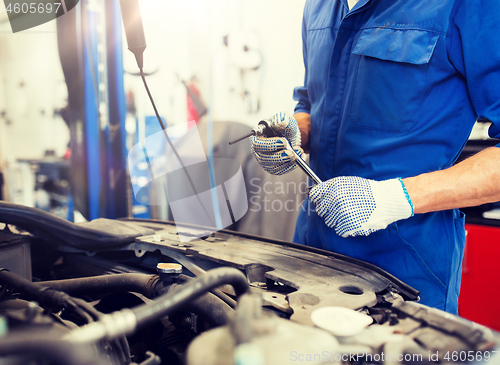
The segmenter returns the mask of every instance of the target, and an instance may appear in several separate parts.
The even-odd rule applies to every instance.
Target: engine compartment
[[[35,209],[0,203],[0,260],[5,269],[0,268],[0,364],[320,364],[341,363],[345,364],[420,363],[436,364],[498,361],[499,334],[483,326],[418,303],[418,292],[381,269],[367,263],[323,250],[227,231],[203,234],[203,228],[149,220],[114,220],[100,219],[80,225],[63,222]]]

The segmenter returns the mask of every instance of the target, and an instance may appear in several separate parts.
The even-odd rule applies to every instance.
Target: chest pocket
[[[411,130],[418,120],[422,98],[426,86],[429,63],[433,53],[439,37],[436,33],[418,30],[399,30],[383,28],[365,29],[352,51],[352,57],[357,63],[350,96],[349,116],[355,125],[362,128],[392,132],[405,132]]]

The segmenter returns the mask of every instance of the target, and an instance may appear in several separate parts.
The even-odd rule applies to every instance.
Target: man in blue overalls
[[[500,2],[496,0],[308,0],[305,6],[303,24],[303,48],[305,68],[304,86],[295,89],[295,119],[282,114],[274,115],[272,122],[282,128],[282,134],[299,154],[309,151],[311,167],[324,182],[313,188],[298,218],[295,235],[296,242],[336,252],[375,264],[421,291],[421,303],[453,313],[457,310],[465,236],[463,214],[456,208],[500,201],[500,145],[490,148],[454,166],[476,120],[491,122],[490,137],[500,137]],[[269,173],[282,174],[295,167],[293,154],[284,150],[283,138],[252,137],[252,151],[259,162]]]

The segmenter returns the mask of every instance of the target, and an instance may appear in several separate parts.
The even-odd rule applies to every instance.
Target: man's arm
[[[457,208],[474,206],[492,202],[500,201],[500,147],[490,147],[454,166],[445,170],[423,174],[403,180],[414,207],[414,214]]]
[[[344,176],[333,178],[315,186],[311,190],[309,196],[316,207],[316,213],[325,219],[325,224],[335,229],[336,233],[344,237],[350,236],[367,235],[385,228],[390,224],[396,221],[408,218],[415,214],[479,205],[486,203],[500,201],[500,148],[494,147],[485,150],[448,169],[420,175],[402,180],[398,179],[391,179],[383,181],[375,181],[352,176]]]
[[[309,153],[310,143],[310,136],[309,138],[311,127],[311,121],[310,114],[302,112],[300,112],[293,115],[298,124],[299,129],[301,134],[301,146],[305,153]]]

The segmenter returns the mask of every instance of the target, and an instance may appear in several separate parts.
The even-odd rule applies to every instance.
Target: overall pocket
[[[428,66],[439,37],[438,34],[421,30],[378,28],[370,28],[363,31],[353,50],[353,57],[358,57],[350,97],[349,115],[352,121],[357,127],[391,132],[405,132],[411,130],[419,118],[420,107],[427,80]]]
[[[416,278],[418,278],[422,282],[428,281],[433,283],[436,288],[438,288],[438,292],[442,292],[444,295],[447,291],[447,287],[445,283],[431,270],[425,261],[412,244],[405,240],[402,236],[399,229],[398,222],[395,222],[390,226],[392,230],[393,228],[395,233],[394,237],[395,241],[394,242],[404,248],[408,255],[406,262],[411,272],[413,272]]]

